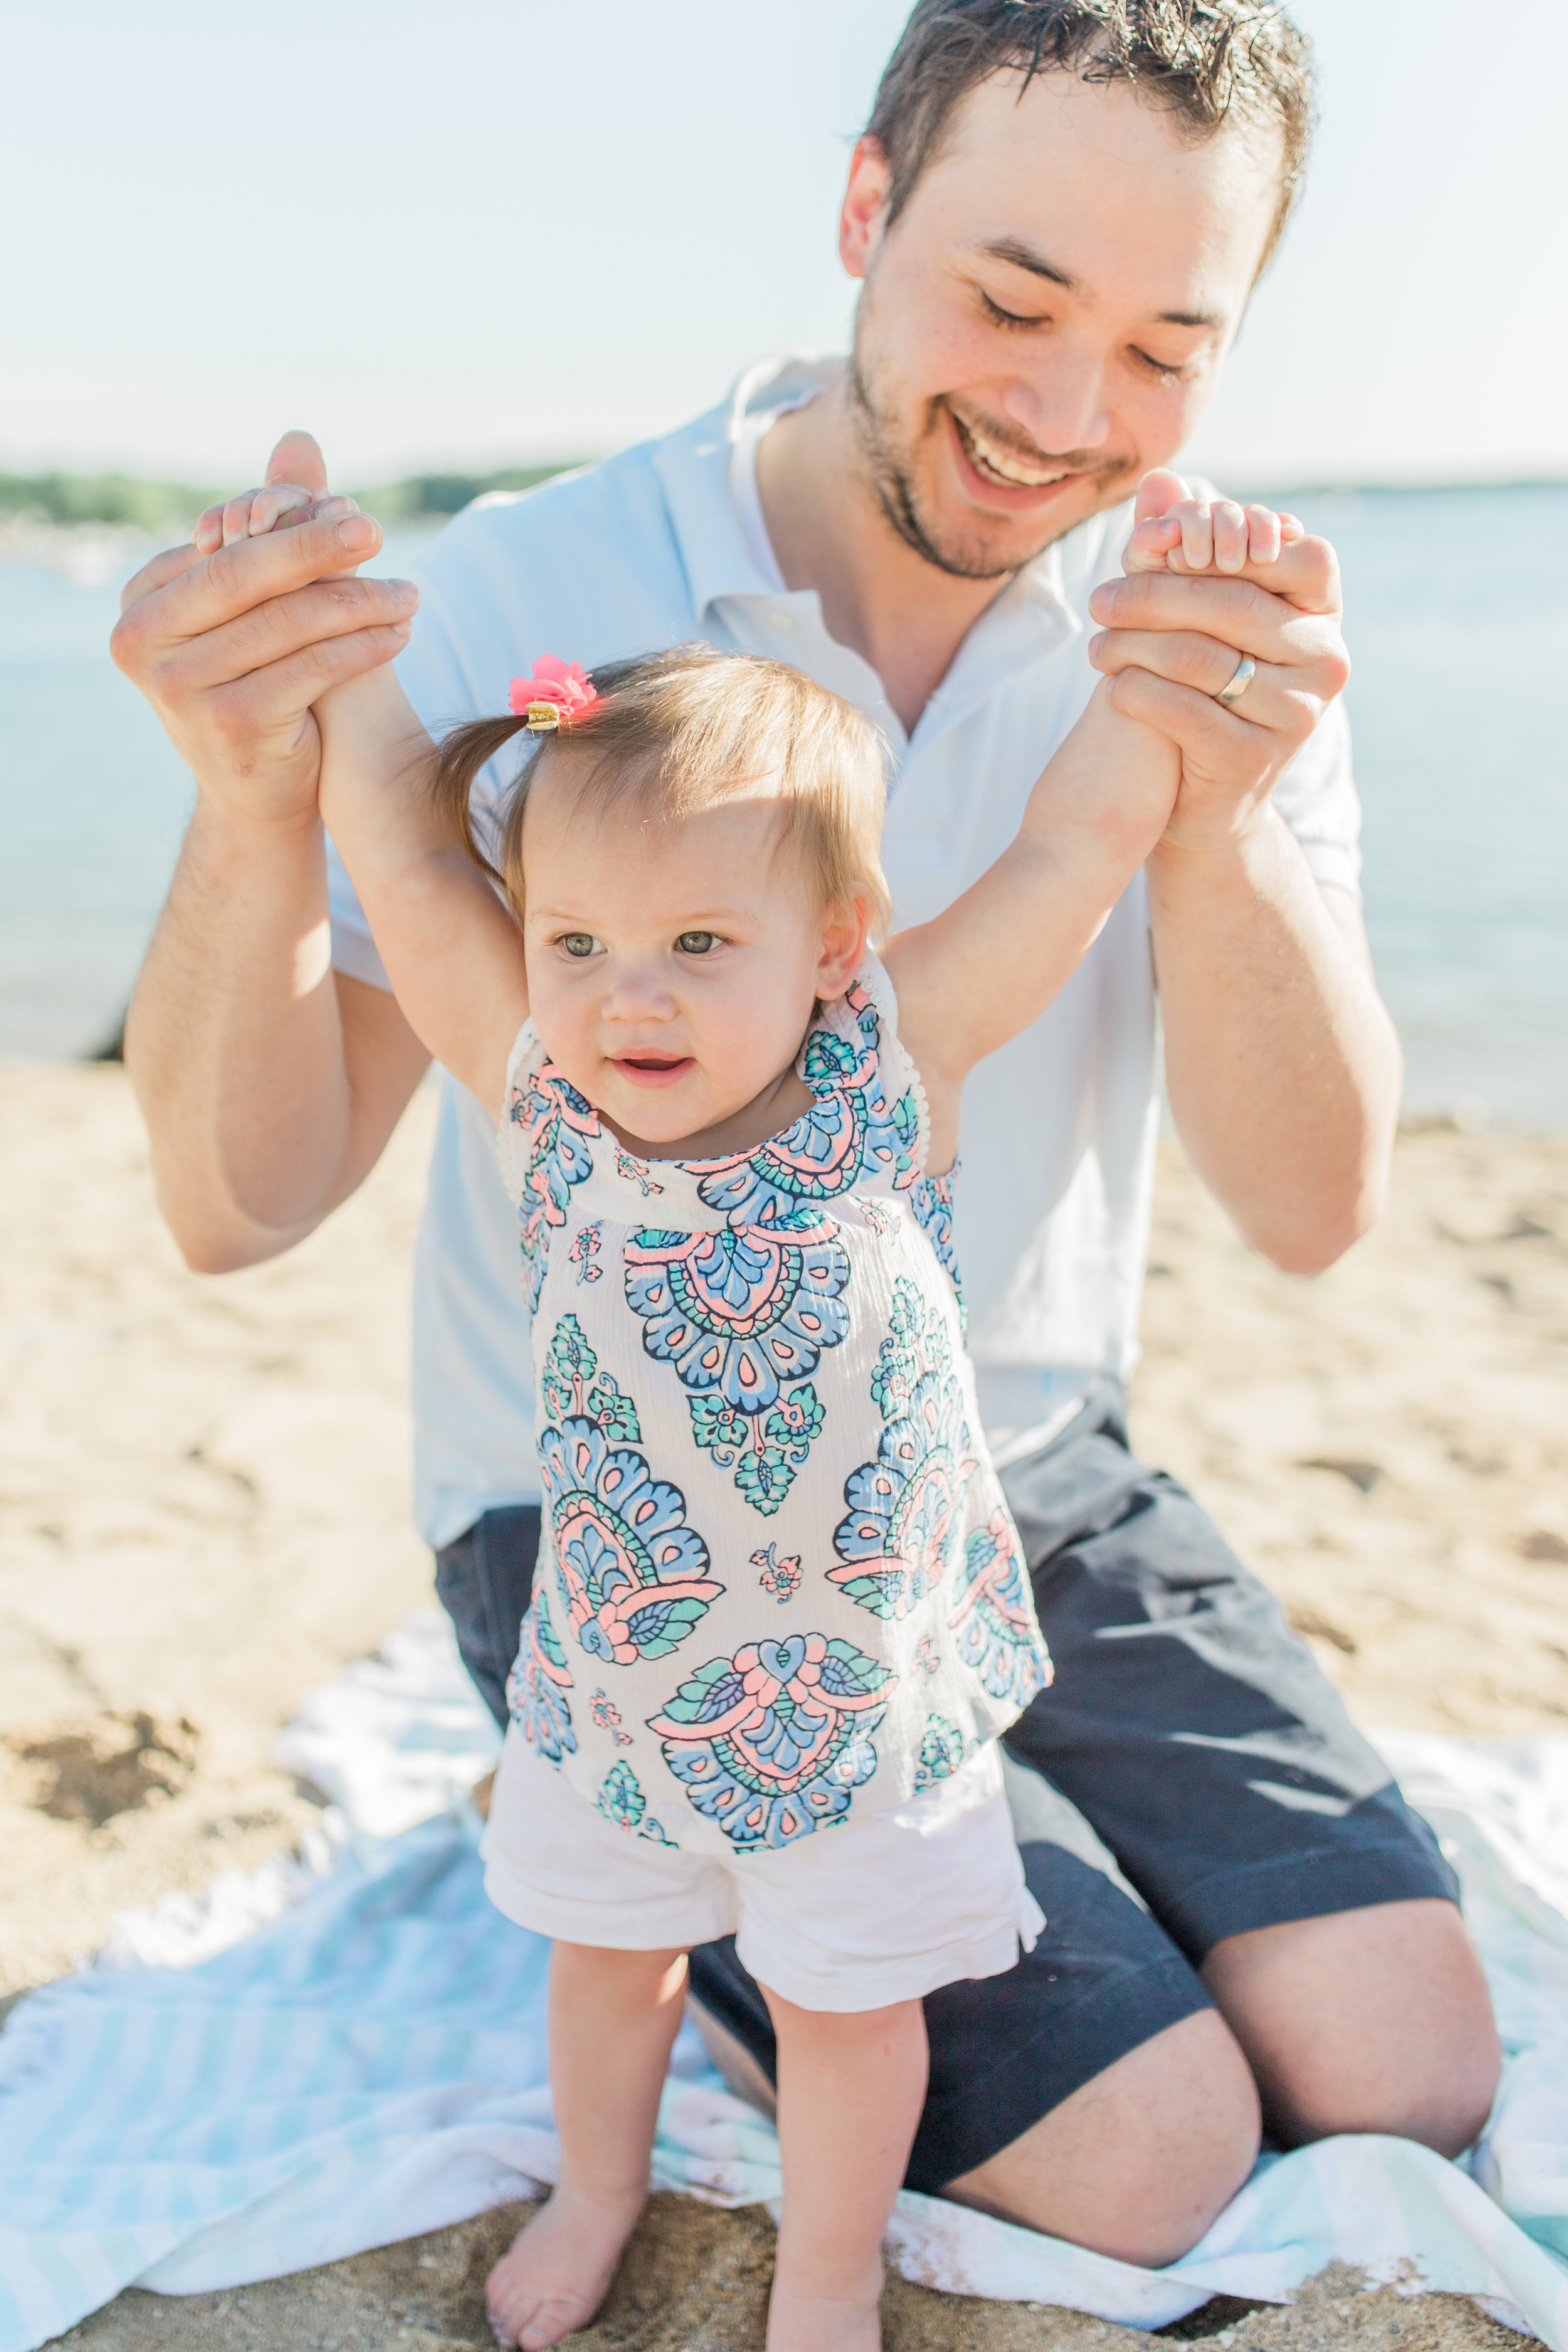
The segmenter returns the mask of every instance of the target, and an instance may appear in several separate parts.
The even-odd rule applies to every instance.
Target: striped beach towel
[[[482,1894],[477,1820],[459,1796],[494,1749],[489,1720],[464,1684],[441,1619],[431,1612],[313,1700],[285,1736],[285,1758],[338,1801],[304,1858],[124,1921],[97,1965],[19,2003],[0,2035],[0,2352],[29,2352],[133,2282],[171,2294],[247,2284],[434,2229],[551,2181],[557,2163],[544,2056],[545,1943],[495,1915]],[[1166,2271],[1145,2272],[926,2197],[900,2198],[888,2245],[905,2275],[953,2292],[1066,2305],[1144,2328],[1165,2325],[1217,2293],[1279,2301],[1336,2256],[1381,2279],[1472,2294],[1496,2315],[1568,2352],[1568,1741],[1474,1743],[1391,1734],[1381,1744],[1460,1871],[1468,1916],[1485,1959],[1510,2063],[1487,2135],[1463,2166],[1391,2137],[1343,2137],[1263,2164],[1198,2247]],[[770,2128],[725,2090],[689,2027],[679,2040],[660,2116],[656,2182],[728,2203],[777,2202],[777,2147]]]

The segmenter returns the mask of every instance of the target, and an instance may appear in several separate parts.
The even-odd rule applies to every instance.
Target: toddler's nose
[[[667,985],[651,971],[623,971],[613,977],[602,1003],[602,1016],[608,1022],[619,1024],[667,1022],[674,1018],[679,1009]]]

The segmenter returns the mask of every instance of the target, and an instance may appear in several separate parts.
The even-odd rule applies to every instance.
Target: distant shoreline
[[[189,530],[201,512],[231,493],[221,488],[147,479],[121,474],[83,475],[62,472],[22,476],[0,470],[0,537],[52,530],[110,529],[136,538]],[[522,492],[584,462],[580,457],[551,464],[506,469],[480,475],[455,472],[421,474],[370,488],[354,488],[350,494],[385,523],[438,522],[488,492]]]
[[[1468,480],[1421,479],[1404,482],[1363,482],[1352,480],[1323,480],[1280,483],[1278,479],[1236,487],[1231,494],[1245,500],[1255,498],[1392,497],[1439,495],[1491,495],[1568,490],[1568,477]]]
[[[0,470],[0,546],[10,546],[47,530],[114,530],[130,538],[187,532],[205,508],[228,494],[214,487],[156,481],[121,474],[88,475],[59,472],[24,476]],[[353,488],[351,495],[385,523],[438,523],[486,493],[523,491],[597,458],[579,456],[547,464],[477,474],[457,471],[413,475],[386,485]],[[1237,498],[1401,497],[1408,495],[1531,493],[1568,489],[1568,476],[1497,479],[1384,481],[1271,479],[1234,485]]]
[[[180,482],[140,482],[133,475],[0,474],[0,568],[33,563],[83,588],[101,588],[132,572],[153,549],[180,545],[201,513],[225,494]],[[369,514],[394,531],[436,531],[473,500],[496,491],[525,491],[600,458],[566,458],[558,466],[517,466],[493,473],[425,473],[351,494]],[[1231,482],[1226,497],[1287,508],[1309,501],[1347,502],[1354,499],[1534,499],[1568,490],[1568,479],[1511,482]]]
[[[0,472],[0,566],[35,565],[91,589],[125,577],[153,551],[187,539],[198,515],[225,494],[218,490],[114,476],[19,476]],[[484,476],[431,474],[351,492],[361,507],[391,530],[435,531],[478,497],[493,493],[520,493],[597,459],[579,457],[554,465],[509,469]],[[1538,496],[1568,492],[1568,478],[1542,480],[1386,483],[1236,483],[1226,492],[1243,503],[1256,499],[1288,509],[1295,502],[1443,497]]]

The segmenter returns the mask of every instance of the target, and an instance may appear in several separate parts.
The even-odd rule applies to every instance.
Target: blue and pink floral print
[[[927,1172],[924,1091],[897,1037],[891,984],[871,958],[852,990],[819,1014],[796,1064],[815,1099],[798,1120],[753,1151],[701,1161],[641,1160],[622,1148],[525,1026],[512,1055],[500,1158],[519,1213],[540,1400],[544,1538],[510,1693],[513,1717],[529,1744],[630,1835],[730,1855],[781,1847],[865,1811],[893,1809],[950,1774],[1016,1718],[1050,1677],[1020,1548],[979,1431],[952,1249],[951,1179]]]

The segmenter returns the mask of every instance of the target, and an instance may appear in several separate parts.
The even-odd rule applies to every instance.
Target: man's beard
[[[1005,579],[1017,572],[1087,518],[1083,514],[1047,528],[1036,546],[1001,561],[982,548],[942,543],[921,515],[910,444],[900,439],[892,406],[879,402],[875,382],[865,359],[858,322],[847,375],[850,414],[874,495],[893,531],[922,560],[949,576],[976,582]],[[1102,493],[1089,512],[1113,503],[1134,469],[1130,460],[1118,460],[1099,468],[1077,466],[1066,461],[1079,478],[1094,481]],[[928,403],[927,424],[921,440],[929,442],[940,429],[945,403],[937,398]]]

